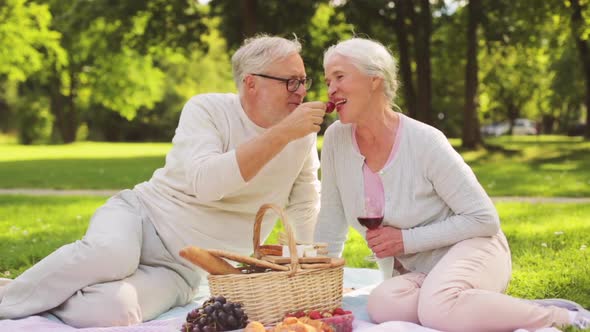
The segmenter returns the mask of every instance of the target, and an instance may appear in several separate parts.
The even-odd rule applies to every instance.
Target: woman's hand
[[[398,256],[404,253],[404,247],[402,233],[400,229],[388,226],[384,226],[373,230],[367,230],[366,235],[366,239],[369,246],[375,254],[377,258],[383,258],[393,256],[393,257]]]

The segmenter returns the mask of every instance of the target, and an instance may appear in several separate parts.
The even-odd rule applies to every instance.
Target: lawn
[[[590,226],[590,204],[556,204],[496,203],[504,230],[508,237],[513,253],[513,279],[508,291],[512,295],[527,298],[565,297],[590,306]],[[165,155],[172,145],[165,143],[110,143],[80,142],[67,145],[21,146],[0,135],[0,188],[112,189],[129,188],[142,181],[149,179],[153,171],[164,164]],[[491,196],[543,196],[590,197],[590,142],[575,138],[552,136],[500,137],[486,141],[494,147],[488,150],[461,151],[459,140],[450,140],[474,171],[484,187]],[[0,276],[13,278],[63,244],[71,242],[81,237],[94,210],[106,201],[106,197],[37,197],[0,195]],[[375,267],[374,263],[368,263],[362,258],[370,253],[360,234],[351,229],[344,253],[348,267]],[[321,150],[321,137],[318,146]]]
[[[549,136],[503,136],[493,139],[489,139],[487,143],[496,145],[498,149],[462,152],[462,156],[473,169],[478,178],[488,193],[493,196],[543,196],[590,197],[590,141],[584,141],[581,137]],[[452,140],[454,146],[458,147],[460,143]]]
[[[9,142],[0,140],[0,188],[45,188],[68,189],[116,189],[129,188],[150,178],[154,170],[164,165],[165,155],[172,145],[166,143],[114,143],[80,142],[67,145],[22,146]],[[487,142],[498,146],[493,150],[462,151],[463,158],[470,164],[484,187],[491,196],[545,196],[590,197],[590,142],[577,138],[558,136],[506,137],[493,138]],[[454,146],[459,149],[460,141],[451,140]],[[321,147],[321,140],[317,146]]]
[[[509,289],[510,294],[528,298],[563,297],[577,301],[590,307],[590,248],[586,249],[590,244],[590,204],[554,204],[498,203],[497,207],[501,216],[503,228],[507,235],[513,252],[514,277]],[[0,263],[0,274],[13,278],[63,244],[71,242],[81,237],[94,210],[105,201],[106,197],[47,197],[1,196],[0,205],[0,250],[3,254]],[[373,267],[362,258],[370,253],[359,234],[351,230],[344,254],[349,267]]]
[[[63,145],[41,145],[25,146],[14,144],[0,144],[0,188],[44,188],[67,189],[115,189],[132,188],[135,184],[149,179],[156,169],[163,166],[165,161],[165,155],[172,146],[168,143],[118,143],[78,142],[73,144]]]

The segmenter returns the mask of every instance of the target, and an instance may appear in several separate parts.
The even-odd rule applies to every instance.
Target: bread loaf
[[[259,252],[264,256],[268,255],[273,256],[282,256],[283,254],[283,247],[280,245],[261,245],[259,248]]]
[[[241,274],[241,271],[233,266],[223,259],[210,253],[210,252],[204,249],[194,246],[189,246],[182,249],[179,253],[181,257],[185,258],[194,264],[198,266],[209,273],[213,275],[237,274]]]

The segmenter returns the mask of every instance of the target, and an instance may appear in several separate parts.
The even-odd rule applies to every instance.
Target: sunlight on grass
[[[521,297],[534,298],[559,297],[568,298],[589,306],[590,300],[590,249],[586,249],[590,246],[590,204],[537,204],[515,203],[498,203],[497,207],[502,221],[502,227],[508,238],[513,255],[513,278],[508,290],[510,294]]]
[[[118,143],[96,142],[77,142],[72,144],[60,145],[32,145],[28,146],[18,145],[6,145],[0,144],[0,162],[27,160],[43,160],[66,159],[111,159],[137,157],[164,156],[172,147],[171,143]]]
[[[87,227],[91,216],[97,208],[105,202],[105,198],[101,197],[37,197],[15,196],[0,196],[0,250],[2,254],[0,264],[0,276],[14,277],[62,245],[69,243],[81,238]]]
[[[5,188],[107,189],[118,189],[129,188],[140,182],[148,180],[156,169],[164,165],[165,156],[171,147],[171,143],[114,143],[79,142],[66,145],[49,145],[27,146],[5,143],[0,143],[0,187]],[[527,136],[509,137],[488,138],[487,143],[500,148],[489,150],[461,151],[459,139],[450,139],[451,143],[461,152],[463,157],[472,168],[483,186],[490,196],[556,196],[579,197],[590,196],[590,142],[577,138],[558,136]],[[322,149],[323,137],[318,137],[318,148]]]
[[[6,134],[4,134],[0,133],[0,145],[15,144],[17,144],[17,139],[16,135]]]
[[[489,145],[501,146],[500,150],[480,150],[461,153],[465,160],[473,169],[482,185],[491,196],[556,196],[579,197],[590,196],[590,142],[578,137],[552,136],[504,136],[486,140]],[[461,144],[456,140],[453,144]]]

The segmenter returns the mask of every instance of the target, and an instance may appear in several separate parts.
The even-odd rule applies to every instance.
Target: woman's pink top
[[[379,172],[373,172],[365,162],[363,165],[363,172],[365,196],[365,208],[367,213],[366,217],[383,217],[384,205],[384,188]],[[394,141],[394,144],[389,155],[388,159],[383,168],[387,167],[390,163],[398,148],[400,135],[402,128],[402,117],[399,117],[398,127]],[[360,152],[356,139],[356,125],[353,125],[352,132],[352,138],[354,147],[359,154]]]

